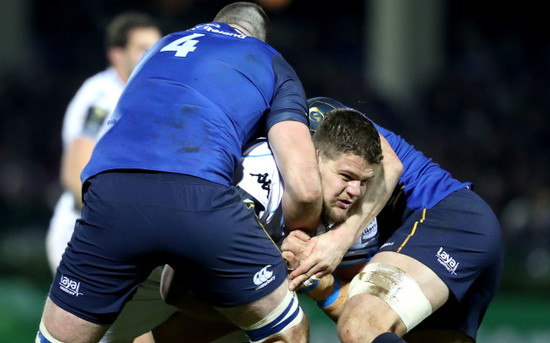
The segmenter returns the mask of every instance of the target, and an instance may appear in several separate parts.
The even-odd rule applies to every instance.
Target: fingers
[[[312,285],[314,283],[322,278],[322,275],[318,275],[314,274],[311,276],[306,275],[308,274],[304,274],[300,275],[296,278],[290,280],[289,287],[290,290],[293,291],[303,287],[308,287]]]
[[[292,269],[296,268],[299,263],[299,260],[307,258],[305,251],[308,245],[308,242],[310,238],[306,233],[300,230],[295,230],[290,233],[283,241],[280,249],[284,252],[289,252],[294,256],[287,260],[292,263],[293,267]],[[298,260],[298,263],[295,263],[294,259]]]
[[[314,275],[310,277],[305,281],[301,284],[305,287],[308,287],[312,285],[316,282],[320,280],[316,275]]]
[[[286,236],[291,237],[292,237],[305,243],[307,243],[311,237],[304,231],[302,230],[293,230]]]
[[[290,251],[282,251],[282,256],[284,260],[288,270],[292,271],[296,269],[299,265],[300,264],[300,260]]]
[[[290,290],[295,290],[301,287],[302,285],[306,287],[322,277],[328,273],[324,271],[325,268],[310,261],[301,261],[300,265],[289,275],[290,282],[289,287]],[[309,283],[305,282],[309,280]]]
[[[311,237],[306,233],[304,231],[298,230],[294,230],[289,233],[285,238],[282,245],[283,250],[285,246],[290,247],[294,246],[299,247],[306,247]],[[291,249],[286,249],[289,250]]]
[[[341,257],[333,253],[330,247],[332,242],[328,236],[323,237],[323,235],[311,238],[306,232],[299,230],[293,230],[287,236],[283,242],[281,249],[288,268],[292,271],[289,276],[290,281],[289,286],[290,290],[295,290],[303,286],[307,287],[316,281],[316,278],[320,278],[332,272],[338,264]]]

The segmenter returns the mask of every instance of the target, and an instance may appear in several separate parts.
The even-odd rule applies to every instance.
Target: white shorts
[[[127,303],[118,317],[99,343],[131,343],[133,339],[149,331],[162,323],[178,311],[176,308],[165,303],[161,297],[160,292],[160,283],[162,267],[157,267],[139,288],[133,298]]]
[[[55,207],[46,236],[46,251],[47,257],[51,271],[55,276],[55,272],[67,245],[73,233],[76,220],[79,218],[80,214],[75,208],[75,204],[73,196],[69,191],[62,194]]]

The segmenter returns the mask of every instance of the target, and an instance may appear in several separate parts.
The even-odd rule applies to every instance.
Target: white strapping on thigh
[[[298,303],[298,299],[295,292],[291,292],[289,291],[279,305],[274,309],[263,319],[252,325],[244,327],[241,327],[247,334],[251,342],[256,343],[263,342],[274,335],[281,333],[299,324],[302,320],[304,314]]]
[[[404,271],[396,267],[387,264],[379,263],[369,263],[362,272],[355,276],[350,284],[348,294],[348,298],[361,293],[367,293],[378,297],[386,302],[400,317],[409,331],[432,313],[432,308],[429,301],[421,289],[417,282]]]
[[[39,325],[39,330],[36,337],[35,342],[36,343],[64,343],[54,338],[48,331],[45,326],[43,322],[41,321]]]

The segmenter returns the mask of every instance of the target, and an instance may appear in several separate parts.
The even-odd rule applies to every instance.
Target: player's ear
[[[320,155],[320,151],[319,149],[315,149],[317,162],[319,163]]]

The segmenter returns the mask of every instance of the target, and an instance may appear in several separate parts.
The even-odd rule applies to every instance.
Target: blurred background
[[[486,199],[500,218],[504,236],[505,272],[500,290],[481,327],[479,342],[550,342],[550,153],[550,29],[543,6],[534,1],[512,2],[491,2],[446,0],[365,0],[359,1],[259,0],[271,17],[273,28],[272,45],[284,55],[300,76],[308,96],[329,96],[366,113],[376,122],[400,134],[462,181],[474,181],[476,191]],[[44,237],[54,205],[61,193],[58,177],[61,152],[61,125],[66,106],[84,79],[107,67],[103,42],[105,26],[113,16],[126,9],[143,10],[153,15],[159,22],[165,34],[211,20],[219,9],[230,1],[202,0],[49,0],[1,0],[0,5],[0,329],[0,342],[32,342],[51,279],[44,251]],[[337,342],[333,325],[305,298],[306,309],[312,318],[312,343]]]

